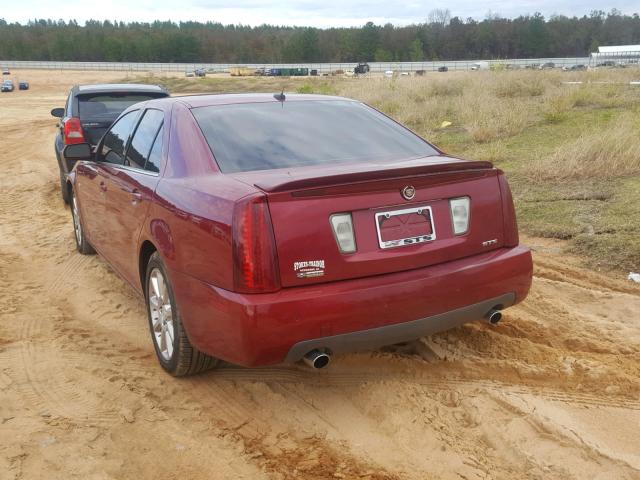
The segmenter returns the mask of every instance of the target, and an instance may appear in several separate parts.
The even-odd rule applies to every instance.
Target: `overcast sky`
[[[137,21],[167,20],[178,21],[184,20],[217,21],[226,24],[258,25],[265,23],[280,25],[305,25],[322,27],[337,26],[358,26],[370,21],[381,24],[389,22],[398,25],[424,22],[431,10],[438,8],[448,8],[454,17],[483,19],[491,12],[506,17],[512,17],[540,12],[547,17],[556,14],[572,16],[581,16],[597,9],[607,11],[615,8],[627,14],[640,12],[640,0],[616,0],[606,5],[597,0],[529,0],[519,1],[497,0],[419,0],[396,1],[382,0],[296,0],[292,1],[274,0],[103,0],[92,6],[93,2],[66,0],[3,0],[0,10],[0,17],[10,22],[25,22],[32,18],[73,19],[83,23],[86,19]]]

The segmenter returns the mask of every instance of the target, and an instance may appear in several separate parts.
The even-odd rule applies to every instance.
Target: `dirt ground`
[[[60,199],[53,141],[56,120],[48,114],[51,108],[63,105],[70,84],[121,79],[122,73],[13,72],[31,82],[31,91],[0,94],[0,479],[119,479],[123,478],[184,479],[494,479],[640,479],[640,288],[620,275],[603,275],[581,268],[579,260],[560,253],[562,244],[530,238],[524,239],[535,249],[535,280],[529,300],[507,311],[501,325],[472,324],[402,347],[338,357],[327,371],[315,372],[298,365],[249,370],[231,366],[187,379],[172,379],[159,368],[154,355],[142,301],[96,256],[82,256],[75,251],[70,214]]]

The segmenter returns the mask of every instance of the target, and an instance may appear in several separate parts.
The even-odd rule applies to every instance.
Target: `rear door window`
[[[128,113],[119,119],[105,135],[100,153],[100,158],[106,162],[120,165],[124,165],[124,154],[127,143],[139,112],[136,110]]]
[[[146,163],[145,165],[145,169],[152,172],[159,172],[162,153],[163,133],[163,126],[161,126],[157,134],[153,145]]]
[[[149,109],[145,112],[136,129],[127,152],[125,164],[138,168],[143,169],[148,158],[158,132],[163,122],[164,114],[161,110]]]

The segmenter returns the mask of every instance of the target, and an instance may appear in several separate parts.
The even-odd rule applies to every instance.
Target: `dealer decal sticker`
[[[312,261],[300,261],[294,262],[293,267],[295,273],[298,278],[306,278],[319,277],[324,275],[325,264],[325,260],[314,260]]]

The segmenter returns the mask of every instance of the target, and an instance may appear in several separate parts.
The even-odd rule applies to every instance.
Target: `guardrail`
[[[76,70],[92,71],[155,72],[188,72],[196,69],[203,68],[210,72],[228,72],[230,67],[266,68],[292,68],[301,67],[316,70],[320,73],[329,73],[337,70],[352,71],[358,62],[340,63],[309,63],[267,64],[248,63],[240,64],[216,63],[149,63],[127,62],[69,62],[0,60],[0,67],[23,69]],[[445,67],[449,70],[471,70],[479,64],[484,68],[489,68],[493,65],[512,65],[522,67],[553,62],[557,67],[570,66],[580,64],[589,65],[590,57],[572,57],[570,58],[512,59],[494,60],[407,62],[368,62],[372,72],[384,72],[390,70],[397,72],[436,71],[441,67]]]

